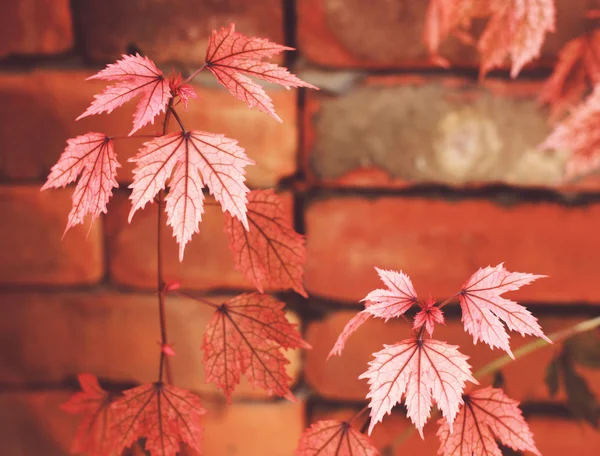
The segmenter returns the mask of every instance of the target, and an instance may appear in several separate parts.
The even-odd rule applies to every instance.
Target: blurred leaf
[[[557,358],[553,358],[549,365],[547,367],[546,371],[545,382],[548,388],[549,394],[551,397],[555,396],[558,391],[559,387],[559,364]]]
[[[560,358],[565,388],[567,395],[567,404],[569,408],[575,416],[588,422],[597,429],[598,422],[600,407],[593,393],[584,378],[577,373],[571,360],[568,353],[564,352]]]
[[[600,368],[600,333],[597,331],[591,331],[579,334],[566,340],[564,345],[574,363],[583,366],[593,368]]]
[[[494,378],[492,384],[493,388],[498,388],[505,389],[506,382],[503,374],[501,370],[494,372]]]

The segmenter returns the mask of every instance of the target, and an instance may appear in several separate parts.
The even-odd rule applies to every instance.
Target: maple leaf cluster
[[[443,307],[458,296],[465,331],[472,335],[474,344],[481,340],[492,348],[500,348],[515,358],[510,348],[508,330],[539,337],[551,343],[544,334],[535,317],[523,306],[502,296],[506,292],[513,291],[544,276],[509,271],[502,265],[483,267],[471,276],[455,296],[438,305],[432,297],[423,301],[419,299],[409,277],[405,273],[375,268],[386,288],[372,290],[363,300],[365,308],[349,321],[328,356],[340,355],[348,338],[364,323],[371,318],[389,319],[403,317],[414,307],[418,308],[413,319],[413,336],[384,348],[375,354],[367,370],[359,378],[368,380],[370,417],[368,431],[369,436],[376,425],[400,402],[404,402],[408,416],[423,438],[423,428],[430,416],[434,402],[443,415],[438,433],[441,443],[439,454],[446,456],[469,454],[501,455],[497,440],[515,450],[526,450],[539,455],[531,433],[515,401],[507,397],[502,390],[488,387],[465,393],[467,382],[477,385],[478,381],[473,377],[467,356],[459,352],[458,347],[432,338],[436,324],[444,324]],[[380,454],[366,437],[356,438],[356,432],[348,422],[323,421],[305,431],[297,452],[299,456],[323,454],[335,456],[349,454],[371,455]]]
[[[476,43],[481,59],[480,70],[482,79],[490,70],[503,66],[508,59],[511,63],[511,77],[515,78],[525,65],[539,56],[546,34],[554,31],[556,14],[554,0],[429,0],[423,38],[434,62],[444,66],[449,66],[449,62],[438,54],[442,42],[450,36],[455,36],[463,42],[469,44],[474,44],[476,39],[469,33],[473,20],[487,20],[486,27]]]
[[[269,96],[251,77],[286,87],[313,87],[277,65],[262,61],[290,48],[263,39],[243,36],[232,25],[211,33],[204,65],[185,80],[174,72],[168,78],[149,58],[138,55],[126,55],[90,78],[111,81],[110,85],[97,95],[87,110],[78,118],[110,112],[134,98],[138,99],[130,137],[147,124],[153,124],[156,116],[163,115],[163,133],[145,143],[131,162],[135,163],[129,220],[149,203],[157,200],[160,212],[164,203],[167,220],[179,245],[179,259],[183,260],[185,246],[198,230],[204,211],[205,189],[209,191],[226,214],[224,228],[228,235],[235,265],[255,286],[260,293],[245,293],[219,304],[202,299],[197,300],[214,308],[214,315],[207,325],[202,342],[206,380],[221,388],[229,402],[243,374],[253,386],[294,401],[283,350],[310,347],[285,315],[283,302],[262,293],[267,289],[292,289],[307,297],[302,282],[305,254],[304,237],[294,231],[281,199],[273,190],[251,190],[245,185],[246,166],[254,164],[237,141],[220,134],[186,129],[175,108],[181,103],[185,109],[198,96],[189,81],[205,68],[235,97],[281,121]],[[201,453],[202,430],[200,419],[205,412],[197,395],[162,380],[168,357],[177,355],[163,332],[160,347],[160,368],[157,380],[113,395],[101,388],[96,377],[88,373],[78,376],[82,391],[75,393],[63,407],[68,412],[83,415],[72,450],[98,456],[117,455],[143,438],[145,450],[154,455],[171,456],[178,453],[182,443]],[[96,131],[67,140],[67,146],[50,173],[43,189],[62,187],[77,181],[65,232],[90,216],[92,224],[100,214],[105,213],[114,188],[118,187],[116,176],[119,166],[113,137]],[[164,297],[169,293],[179,293],[180,283],[175,281],[164,282],[159,266],[158,292],[161,309],[161,330],[164,323]],[[167,134],[168,121],[174,118],[180,128]]]

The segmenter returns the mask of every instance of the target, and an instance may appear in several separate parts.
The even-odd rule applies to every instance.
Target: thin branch
[[[202,298],[195,297],[184,292],[178,290],[173,292],[182,297],[187,298],[205,305],[207,305],[214,308],[219,308],[220,306],[206,299]]]
[[[169,110],[173,115],[178,123],[182,131],[185,132],[187,131],[181,119],[175,110],[172,106],[172,104],[169,105]]]
[[[182,82],[182,85],[188,83],[196,76],[206,67],[206,63],[205,63],[198,69],[191,74],[186,80]]]
[[[159,306],[160,334],[161,332],[161,349],[158,380],[160,383],[163,379],[164,369],[166,372],[167,382],[171,384],[173,383],[172,373],[169,359],[165,354],[162,348],[168,344],[165,305],[165,286],[163,264],[162,232],[163,222],[162,216],[164,207],[164,190],[160,190],[158,194],[157,205],[158,210],[157,237],[157,286]],[[165,115],[163,126],[163,135],[166,134],[171,111],[172,99],[171,99]]]

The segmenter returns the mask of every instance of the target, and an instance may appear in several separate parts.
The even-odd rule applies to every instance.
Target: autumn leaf
[[[539,57],[546,33],[554,32],[556,14],[554,0],[493,0],[490,5],[493,13],[485,29],[478,42],[477,46],[481,56],[481,75],[482,79],[492,68],[501,67],[509,57],[511,61],[511,77],[515,79],[525,64]]]
[[[514,450],[528,451],[536,455],[541,456],[533,440],[533,436],[518,406],[518,402],[507,397],[502,390],[490,387],[486,387],[472,392],[463,397],[463,404],[454,423],[454,432],[445,417],[439,421],[440,427],[437,433],[441,443],[438,454],[444,456],[478,455],[487,456],[502,456],[497,440]]]
[[[445,322],[443,313],[441,309],[435,306],[435,301],[430,297],[426,302],[421,304],[421,309],[415,316],[413,322],[413,330],[418,331],[423,325],[425,329],[431,337],[434,330],[435,324],[444,324]]]
[[[202,429],[199,418],[207,412],[202,408],[199,397],[186,390],[160,382],[156,382],[143,385],[124,391],[124,396],[114,404],[116,419],[115,429],[120,440],[118,447],[119,452],[129,447],[140,438],[145,438],[145,449],[155,456],[174,456],[179,453],[180,445],[183,441],[196,451],[201,452]]]
[[[92,222],[102,213],[106,213],[106,206],[112,195],[112,189],[118,187],[116,176],[117,169],[121,166],[118,162],[114,150],[114,145],[110,138],[101,133],[90,132],[67,140],[67,146],[57,162],[52,168],[46,182],[40,190],[63,187],[80,177],[72,197],[73,204],[69,214],[65,232],[77,224],[83,224],[86,215],[91,214]]]
[[[189,101],[191,99],[198,99],[198,95],[195,90],[190,84],[186,84],[182,83],[182,79],[181,74],[172,74],[169,80],[169,85],[171,93],[175,96],[179,97],[184,106],[184,109],[187,110]]]
[[[538,100],[543,104],[550,104],[552,111],[552,116],[555,120],[565,111],[581,100],[586,92],[596,84],[600,82],[600,29],[599,29],[569,41],[560,51],[556,65],[552,74],[545,83]]]
[[[275,112],[271,99],[260,85],[252,81],[249,76],[282,86],[288,89],[292,87],[300,87],[317,88],[289,73],[287,69],[261,60],[265,58],[270,58],[286,50],[294,49],[273,43],[266,39],[245,36],[235,31],[235,27],[233,23],[227,28],[222,28],[218,31],[214,30],[209,40],[205,60],[206,67],[210,70],[221,84],[235,97],[247,103],[250,108],[257,106],[259,110],[271,115],[278,121],[282,121]]]
[[[498,347],[506,351],[510,356],[514,358],[509,345],[509,336],[502,322],[511,330],[517,331],[522,335],[534,335],[552,343],[544,334],[535,317],[524,307],[501,296],[505,292],[517,290],[523,286],[546,276],[506,271],[502,263],[494,267],[489,266],[478,270],[467,282],[463,287],[459,295],[460,304],[462,311],[462,319],[466,331],[473,336],[475,345],[479,339],[493,348]]]
[[[245,229],[249,229],[246,214],[247,194],[249,190],[245,184],[245,166],[255,163],[247,158],[243,148],[237,146],[237,141],[227,138],[222,135],[193,130],[175,132],[147,142],[135,157],[129,160],[136,163],[131,192],[132,207],[129,216],[129,222],[137,210],[143,207],[155,198],[159,191],[165,188],[169,179],[169,192],[166,198],[167,223],[172,227],[179,246],[179,257],[181,262],[185,247],[194,233],[198,233],[203,211],[203,189],[206,185],[224,210],[229,212],[241,222]]]
[[[113,81],[118,81],[114,84],[109,86],[99,94],[95,95],[95,99],[85,112],[76,119],[78,120],[88,116],[105,112],[109,113],[135,97],[140,96],[133,118],[133,128],[129,134],[130,136],[145,125],[149,123],[153,123],[156,116],[165,110],[171,95],[169,83],[164,77],[162,73],[150,59],[138,55],[123,55],[121,60],[109,65],[103,70],[87,79],[97,79]]]
[[[569,150],[571,154],[566,164],[565,172],[568,179],[591,172],[600,167],[600,130],[598,126],[600,122],[600,84],[598,84],[591,95],[576,109],[572,113],[568,118],[558,125],[540,147],[546,149]]]
[[[348,339],[357,329],[371,317],[371,314],[363,310],[357,314],[347,323],[342,332],[336,341],[333,347],[328,355],[328,359],[332,356],[337,355],[339,356],[343,350]]]
[[[248,194],[247,214],[249,230],[245,229],[241,222],[227,214],[225,224],[225,230],[229,236],[229,246],[232,252],[236,269],[241,271],[247,279],[253,282],[257,289],[263,293],[263,284],[268,288],[281,289],[292,288],[303,296],[307,297],[302,281],[306,256],[304,237],[295,232],[292,226],[292,222],[283,209],[283,203],[280,197],[271,190],[254,190]]]
[[[292,401],[296,401],[288,386],[291,380],[284,368],[289,363],[280,349],[303,348],[312,348],[301,337],[295,326],[288,321],[283,310],[284,304],[270,296],[257,293],[246,293],[230,299],[219,306],[208,324],[203,338],[204,362],[207,382],[213,382],[223,390],[229,402],[236,386],[240,381],[241,375],[245,374],[253,386],[266,390],[269,395],[274,394],[285,397]]]
[[[333,420],[317,421],[309,428],[305,430],[300,439],[298,447],[295,452],[295,456],[379,456],[379,452],[374,446],[368,437],[352,427],[349,422]]]
[[[93,456],[108,456],[114,454],[113,450],[116,443],[116,436],[113,428],[115,416],[114,411],[111,406],[116,397],[101,388],[96,377],[88,372],[77,375],[82,391],[72,395],[67,402],[60,407],[69,413],[83,415],[79,424],[75,438],[72,445],[71,452],[76,453],[83,453]]]
[[[456,35],[464,42],[472,42],[473,39],[468,32],[470,28],[473,19],[488,16],[490,12],[489,0],[429,0],[425,19],[425,23],[423,39],[431,56],[442,64],[442,66],[447,66],[447,62],[439,57],[438,53],[441,43],[451,35]]]
[[[381,269],[375,268],[381,279],[387,287],[387,289],[377,289],[369,293],[362,301],[366,302],[365,311],[378,318],[384,318],[386,322],[392,318],[396,318],[402,315],[419,301],[418,300],[410,278],[402,272]]]
[[[460,353],[456,347],[437,340],[411,338],[392,345],[384,345],[384,349],[374,354],[374,358],[369,364],[369,369],[358,378],[368,379],[370,390],[366,398],[370,398],[371,419],[369,429],[369,436],[375,425],[383,419],[404,396],[408,415],[423,439],[423,427],[430,415],[432,404],[434,400],[445,417],[449,419],[450,429],[462,401],[462,395],[466,381],[478,383],[472,376],[467,356]]]

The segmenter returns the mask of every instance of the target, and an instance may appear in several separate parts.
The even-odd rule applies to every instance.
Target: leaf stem
[[[188,83],[196,76],[206,67],[206,63],[205,63],[198,69],[191,74],[186,80],[181,83],[182,85]]]
[[[203,304],[207,305],[214,308],[219,308],[220,306],[206,299],[202,298],[198,298],[181,291],[175,291],[175,293],[182,297],[184,297],[200,303]]]
[[[440,309],[441,309],[461,294],[461,292],[457,292],[457,293],[447,299],[441,303],[438,307]]]
[[[505,366],[518,359],[535,352],[550,345],[548,342],[542,339],[537,339],[520,347],[513,352],[515,359],[513,359],[508,355],[501,356],[476,371],[474,375],[478,380],[496,372]],[[581,322],[551,334],[547,337],[554,342],[558,342],[577,334],[592,330],[600,326],[600,317],[595,317]],[[409,425],[406,430],[399,435],[389,446],[394,455],[397,448],[405,442],[415,431],[415,426]],[[439,411],[432,413],[431,419],[435,419],[439,415]]]
[[[157,199],[158,214],[157,233],[157,285],[159,309],[159,316],[161,339],[161,348],[159,370],[158,381],[162,383],[165,369],[168,383],[173,384],[173,379],[169,358],[165,354],[162,348],[168,344],[167,330],[166,325],[165,298],[165,284],[163,266],[162,229],[163,225],[163,221],[162,217],[164,205],[164,190],[160,190]],[[166,134],[171,111],[172,99],[171,99],[165,115],[163,126],[163,135]]]
[[[187,131],[184,125],[183,124],[181,119],[175,110],[172,106],[173,105],[169,105],[169,110],[173,115],[178,123],[182,131],[185,132]]]

